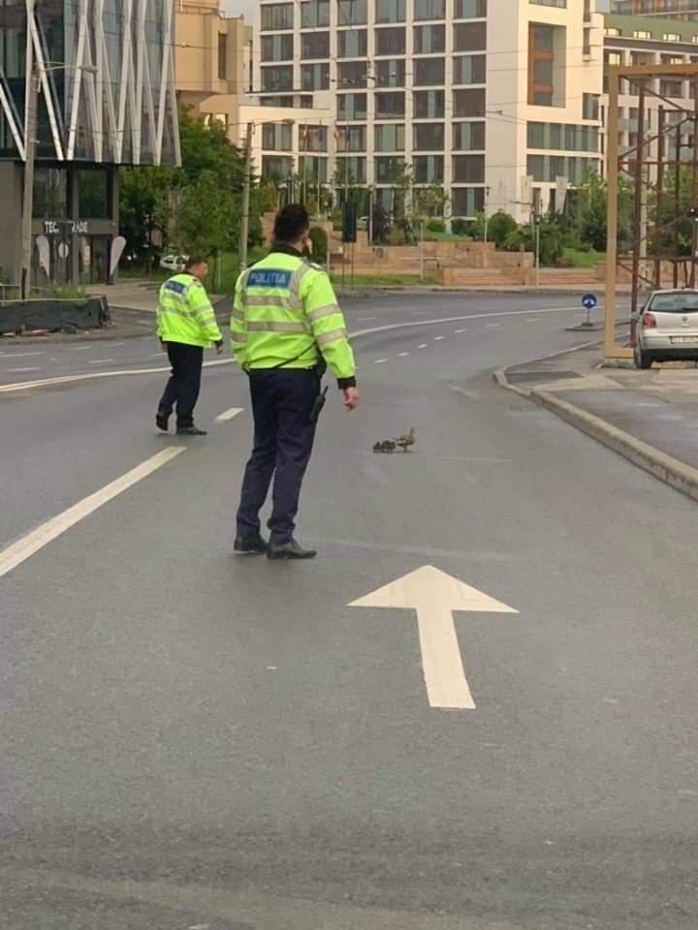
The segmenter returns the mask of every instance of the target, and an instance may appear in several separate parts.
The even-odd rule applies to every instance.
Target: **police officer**
[[[202,436],[207,433],[194,425],[193,413],[200,391],[204,348],[215,345],[219,355],[222,351],[223,341],[212,306],[202,282],[208,276],[208,261],[202,256],[192,256],[187,262],[185,271],[170,278],[161,288],[157,316],[159,337],[172,365],[172,373],[159,404],[156,420],[157,427],[167,433],[173,406],[177,404],[177,435]]]
[[[322,375],[328,366],[338,380],[347,410],[354,410],[358,403],[353,352],[348,340],[345,321],[327,274],[302,256],[309,244],[310,216],[303,206],[294,204],[286,206],[276,217],[274,231],[275,242],[269,255],[239,276],[231,324],[234,357],[249,375],[255,430],[253,453],[246,469],[237,519],[236,552],[265,553],[269,559],[311,559],[318,553],[302,548],[294,538],[295,522],[303,478],[312,452]],[[271,532],[269,543],[261,536],[259,515],[274,477],[273,512],[268,525]]]

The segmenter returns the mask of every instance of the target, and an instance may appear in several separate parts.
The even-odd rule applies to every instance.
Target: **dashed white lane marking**
[[[375,319],[375,317],[373,316],[369,316],[367,317],[358,318],[356,322],[362,322],[371,321]]]
[[[418,349],[424,349],[428,347],[428,344],[420,344],[418,347]]]
[[[125,343],[123,342],[114,342],[116,343],[112,343],[112,347],[121,347],[125,345]]]
[[[398,357],[403,358],[409,356],[410,353],[408,352],[403,352],[398,354]]]
[[[532,319],[526,320],[524,322],[528,324],[531,323],[537,323],[542,322],[542,318],[536,318]]]
[[[74,346],[70,347],[69,351],[79,351],[88,350],[92,348],[92,346],[88,344],[86,345],[82,345]]]
[[[215,422],[226,422],[231,420],[243,412],[243,408],[232,407],[218,415],[215,419]]]
[[[17,368],[7,369],[7,373],[22,373],[39,371],[42,369],[39,367],[21,367]]]
[[[434,341],[441,341],[446,337],[442,336],[438,336],[434,338]]]
[[[498,328],[502,325],[498,323],[490,323],[492,324],[487,324],[486,327],[487,329]]]
[[[42,351],[34,351],[30,352],[24,352],[16,353],[12,352],[8,353],[0,353],[0,357],[5,358],[9,360],[20,358],[33,357],[40,356],[44,354]]]
[[[166,354],[161,351],[160,352],[154,353],[149,356],[151,358],[161,358]]]
[[[96,492],[46,522],[5,549],[0,552],[0,579],[75,525],[183,452],[186,448],[182,446],[166,448]]]
[[[375,360],[375,364],[382,364],[387,362],[387,360],[388,359],[385,358],[381,359]]]
[[[455,334],[461,334],[466,332],[467,330],[464,328],[463,328],[455,331]]]
[[[113,358],[106,358],[104,359],[100,359],[92,360],[88,363],[91,365],[103,364],[115,362]]]

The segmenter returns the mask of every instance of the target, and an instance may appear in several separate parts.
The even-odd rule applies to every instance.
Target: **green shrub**
[[[444,233],[446,229],[446,225],[444,220],[436,218],[431,218],[427,223],[426,228],[428,232],[439,233]]]
[[[324,229],[317,227],[311,228],[309,236],[313,245],[312,254],[311,256],[313,261],[321,264],[325,263],[327,259],[328,243],[328,236]]]
[[[452,233],[457,236],[464,236],[468,234],[470,224],[464,218],[459,217],[452,219],[451,224]]]

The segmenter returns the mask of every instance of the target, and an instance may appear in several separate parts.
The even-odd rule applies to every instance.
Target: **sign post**
[[[587,316],[585,322],[581,324],[581,328],[588,329],[594,328],[591,319],[591,311],[597,307],[598,301],[594,294],[586,294],[582,300],[582,304],[587,312]]]

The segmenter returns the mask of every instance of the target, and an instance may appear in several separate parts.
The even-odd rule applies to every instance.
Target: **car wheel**
[[[650,369],[652,364],[652,358],[645,352],[641,348],[637,343],[634,350],[634,357],[636,368],[642,370]]]

